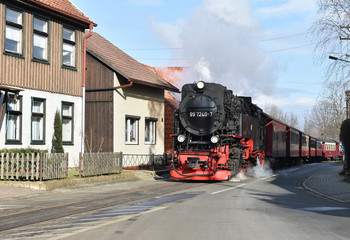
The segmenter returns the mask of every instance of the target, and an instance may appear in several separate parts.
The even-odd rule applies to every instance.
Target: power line
[[[269,41],[282,39],[289,38],[302,35],[306,35],[308,33],[300,33],[298,34],[290,35],[278,37],[266,39],[260,40],[260,42]]]
[[[288,48],[276,50],[270,51],[268,51],[268,53],[272,53],[277,52],[289,50],[300,48],[307,47],[307,46],[316,45],[316,43],[312,43],[310,44],[302,45]]]

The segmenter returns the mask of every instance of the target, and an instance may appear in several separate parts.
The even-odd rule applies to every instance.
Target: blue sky
[[[314,41],[307,33],[316,15],[316,0],[176,0],[120,0],[116,1],[104,0],[70,0],[98,25],[94,30],[118,47],[140,62],[153,66],[185,66],[190,69],[184,78],[184,83],[197,81],[201,79],[224,84],[236,94],[253,96],[253,101],[263,108],[267,104],[277,104],[285,113],[292,112],[302,117],[305,111],[311,111],[314,103],[318,98],[323,85],[324,67],[317,62],[314,50]]]

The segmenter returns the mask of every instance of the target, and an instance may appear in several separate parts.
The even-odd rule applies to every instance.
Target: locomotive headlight
[[[211,137],[211,142],[215,144],[219,141],[219,136],[217,135],[215,135]]]
[[[184,142],[186,138],[185,135],[179,135],[177,138],[178,142],[182,143],[183,142]]]
[[[202,81],[198,81],[200,82],[197,82],[197,88],[199,89],[203,89],[205,85],[206,84]]]

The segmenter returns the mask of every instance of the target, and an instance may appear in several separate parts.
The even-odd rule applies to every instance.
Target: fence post
[[[120,172],[118,173],[121,173],[123,169],[123,152],[120,152],[120,156],[119,161]]]
[[[79,178],[81,178],[82,163],[82,159],[83,155],[81,151],[79,154]]]
[[[40,155],[39,159],[40,161],[39,168],[39,178],[41,183],[43,180],[43,153],[39,153],[39,157]]]
[[[155,169],[154,158],[154,154],[151,154],[151,170],[154,171]]]

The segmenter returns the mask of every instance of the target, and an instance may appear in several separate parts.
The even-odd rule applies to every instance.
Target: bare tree
[[[316,20],[310,29],[310,32],[316,43],[315,50],[318,54],[319,60],[327,65],[324,77],[325,83],[320,100],[317,101],[311,113],[306,115],[304,126],[304,131],[315,136],[327,138],[338,139],[339,135],[339,130],[342,122],[345,118],[345,91],[349,85],[350,77],[350,61],[348,61],[350,44],[350,0],[317,0],[318,12]],[[337,61],[331,61],[327,58],[331,55],[336,56],[332,59]]]
[[[269,115],[274,118],[279,120],[283,122],[287,122],[288,117],[287,116],[283,111],[283,110],[276,105],[274,104],[266,104],[264,108],[264,111]]]
[[[338,84],[331,83],[327,84],[322,96],[322,100],[316,102],[311,113],[307,114],[304,126],[304,131],[311,135],[318,137],[325,138],[334,139],[338,139],[339,135],[339,130],[343,120],[345,119],[345,94],[344,94],[346,86],[340,83],[342,82],[337,82]]]
[[[283,110],[276,105],[274,104],[266,104],[264,110],[265,112],[272,117],[282,122],[287,124],[292,127],[299,129],[299,122],[298,117],[297,115],[293,113],[289,113],[289,114],[283,112]]]
[[[340,61],[331,61],[327,58],[331,55],[334,55],[340,59],[350,57],[347,53],[349,53],[350,41],[350,0],[317,0],[318,9],[318,13],[315,21],[309,30],[311,35],[315,40],[315,51],[319,57],[319,60],[323,63],[327,62],[327,70],[325,76],[325,81],[330,82],[334,79],[337,79],[334,81],[340,81],[345,85],[349,80],[349,68],[350,66],[348,62]]]
[[[86,133],[85,136],[85,148],[87,153],[97,152],[98,153],[102,151],[104,143],[104,137],[97,136],[96,132],[94,129],[90,128],[87,135]]]

